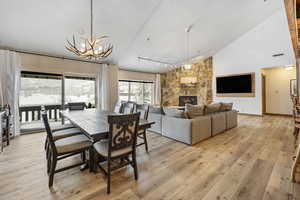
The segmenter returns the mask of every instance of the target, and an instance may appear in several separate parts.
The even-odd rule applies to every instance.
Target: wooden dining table
[[[107,119],[109,115],[121,115],[121,114],[113,112],[103,110],[99,109],[88,109],[84,110],[72,111],[65,110],[67,111],[62,111],[61,113],[63,117],[68,119],[73,125],[81,129],[83,134],[85,134],[93,143],[98,141],[102,139],[107,139],[108,137],[109,129],[109,125]],[[151,127],[155,122],[153,121],[149,121],[144,119],[140,119],[139,124],[139,129],[147,129]],[[82,166],[81,170],[87,169],[89,167],[87,163],[86,165]],[[94,171],[93,167],[92,166],[92,171]]]
[[[121,115],[121,114],[113,112],[103,110],[99,109],[87,109],[85,110],[67,111],[62,111],[61,113],[63,117],[68,119],[73,125],[81,129],[84,134],[89,138],[95,142],[100,140],[103,139],[107,138],[109,131],[109,125],[107,119],[109,115]],[[139,129],[147,129],[151,127],[155,122],[153,121],[149,121],[144,119],[140,119],[139,124]]]

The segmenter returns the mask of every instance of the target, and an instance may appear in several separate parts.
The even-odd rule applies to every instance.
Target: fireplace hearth
[[[197,105],[197,96],[179,96],[179,106],[185,106],[185,104],[188,104]]]

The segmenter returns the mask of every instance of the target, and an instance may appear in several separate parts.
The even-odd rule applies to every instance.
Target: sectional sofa
[[[189,119],[184,116],[177,117],[179,116],[170,115],[164,111],[167,108],[163,107],[152,107],[151,105],[149,112],[148,119],[156,123],[149,130],[167,137],[187,144],[192,145],[197,143],[201,141],[219,134],[225,131],[233,128],[237,126],[238,122],[238,111],[230,109],[228,110],[218,110],[209,113],[204,111],[203,115],[195,117]]]

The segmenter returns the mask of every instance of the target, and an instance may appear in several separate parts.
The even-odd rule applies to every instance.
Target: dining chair
[[[117,113],[122,113],[123,111],[123,105],[124,105],[122,101],[117,101],[114,107],[114,112]]]
[[[85,150],[89,150],[90,155],[93,155],[92,147],[92,143],[89,139],[89,138],[82,134],[56,140],[54,140],[53,134],[49,124],[47,115],[44,111],[42,114],[42,118],[46,129],[47,136],[49,143],[49,152],[50,152],[47,164],[47,171],[49,174],[49,178],[48,187],[52,187],[53,184],[54,174],[60,172],[79,166],[85,164],[86,162],[85,155],[83,161],[79,163],[74,164],[70,166],[65,167],[58,169],[56,169],[57,162],[66,158],[80,154],[82,155],[85,154]],[[91,156],[90,161],[90,166],[92,166],[92,160],[93,156]]]
[[[137,146],[145,145],[145,149],[147,153],[148,151],[148,144],[146,134],[146,130],[147,132],[146,128],[142,129],[139,129],[137,135],[137,137],[143,140],[143,142],[137,144]],[[148,104],[144,104],[140,105],[137,104],[137,112],[140,112],[143,117],[144,120],[148,120],[149,108],[150,106]]]
[[[6,146],[10,145],[10,139],[11,117],[11,109],[9,104],[6,104],[4,107],[5,113],[4,117],[4,121],[0,122],[2,123],[3,131],[2,139],[3,141],[1,149],[3,149],[4,142],[5,144],[6,142]]]
[[[65,124],[63,125],[62,125],[58,128],[54,128],[53,130],[51,127],[52,132],[54,141],[58,139],[60,139],[72,136],[77,135],[82,133],[80,129],[79,128],[75,128],[72,124]],[[47,136],[45,142],[46,158],[48,158],[49,149],[49,145],[48,138]],[[41,113],[45,113],[46,114],[47,112],[45,108],[45,106],[41,106]]]
[[[136,108],[136,103],[134,102],[129,101],[124,103],[123,104],[123,112],[121,113],[126,114],[130,114],[134,113],[134,112]]]
[[[83,110],[87,108],[87,105],[83,102],[74,102],[72,103],[68,103],[68,107],[70,111],[79,110]]]
[[[106,171],[99,163],[97,163],[99,167],[104,173],[107,177],[107,193],[110,194],[111,178],[111,172],[125,166],[130,165],[133,167],[134,171],[135,180],[139,179],[138,178],[138,172],[136,160],[136,141],[137,133],[139,122],[140,113],[134,113],[136,114],[122,115],[114,115],[108,116],[109,132],[107,140],[101,140],[93,145],[95,150],[103,159],[107,161],[107,167]],[[131,159],[128,158],[131,154]],[[116,160],[121,161],[116,163]]]

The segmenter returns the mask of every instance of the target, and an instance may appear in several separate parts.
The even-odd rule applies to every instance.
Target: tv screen
[[[251,74],[247,74],[245,75],[238,75],[234,76],[218,77],[216,78],[217,92],[218,93],[251,93],[252,91],[252,76]]]

